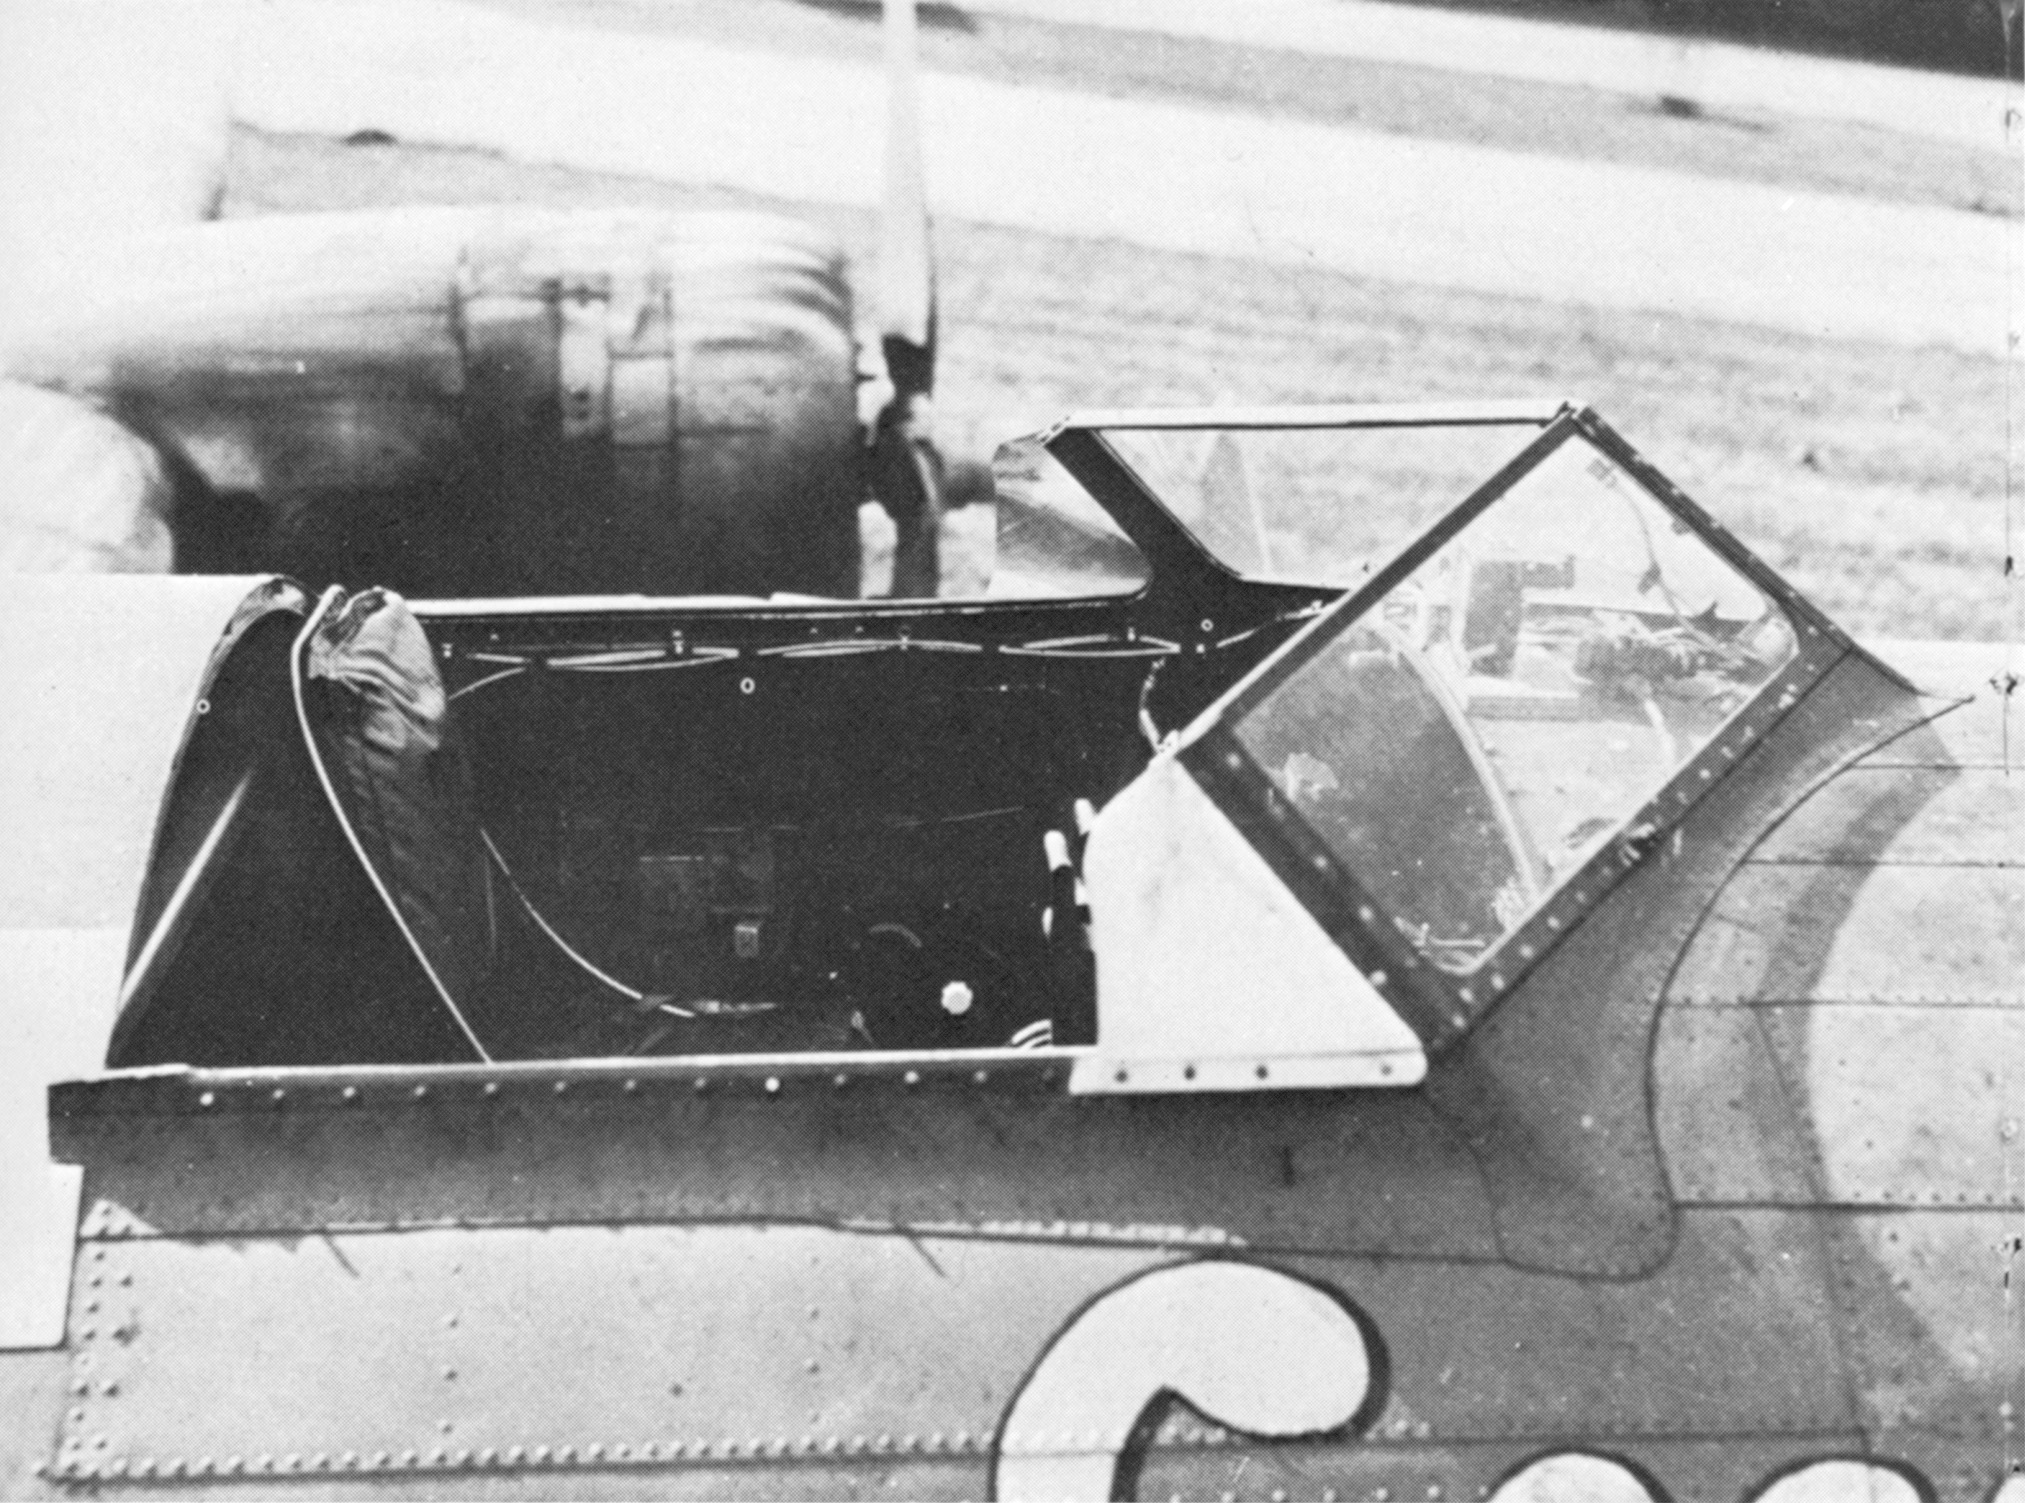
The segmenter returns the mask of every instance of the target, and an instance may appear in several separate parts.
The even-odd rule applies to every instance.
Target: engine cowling
[[[761,215],[406,210],[368,214],[293,216],[192,227],[139,246],[118,285],[79,312],[53,319],[7,354],[10,375],[89,399],[156,446],[176,479],[175,558],[179,571],[278,569],[313,583],[382,581],[413,595],[857,593],[857,504],[864,489],[850,298],[841,252],[828,236],[796,221]]]

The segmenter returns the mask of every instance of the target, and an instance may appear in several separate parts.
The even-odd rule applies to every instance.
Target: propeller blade
[[[932,393],[936,336],[936,300],[929,237],[920,129],[916,0],[884,0],[883,31],[888,97],[888,116],[880,254],[880,331],[889,373],[899,399]]]

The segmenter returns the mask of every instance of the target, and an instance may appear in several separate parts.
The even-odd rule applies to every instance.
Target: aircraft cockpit
[[[109,1062],[210,1068],[714,1057],[801,1070],[845,1058],[951,1068],[1011,1050],[1056,1065],[1079,1092],[1407,1084],[1561,941],[1829,663],[1839,635],[1584,408],[1494,405],[1090,414],[1003,449],[994,473],[995,545],[970,570],[986,587],[955,599],[423,601],[266,585],[216,652],[155,841]]]

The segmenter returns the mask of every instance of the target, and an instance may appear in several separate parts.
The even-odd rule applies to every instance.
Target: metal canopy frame
[[[1282,881],[1433,1050],[1452,1044],[1519,983],[1632,870],[1663,844],[1679,822],[1836,663],[1859,648],[1833,623],[1683,493],[1589,408],[1565,403],[1548,411],[1535,404],[1309,409],[1301,427],[1361,427],[1545,421],[1540,434],[1478,488],[1209,707],[1182,737],[1180,759],[1225,815],[1245,833]],[[1427,962],[1394,930],[1378,900],[1278,793],[1276,786],[1230,729],[1557,449],[1579,436],[1630,473],[1655,500],[1789,615],[1799,644],[1796,655],[1736,712],[1717,735],[1667,781],[1470,972],[1450,974]],[[1276,426],[1277,411],[1249,413],[1250,426]]]
[[[1047,438],[1072,429],[1130,428],[1153,429],[1290,429],[1503,426],[1531,424],[1544,427],[1566,412],[1583,409],[1584,404],[1566,399],[1519,399],[1498,401],[1276,405],[1265,406],[1092,409],[1074,412],[1047,431]]]

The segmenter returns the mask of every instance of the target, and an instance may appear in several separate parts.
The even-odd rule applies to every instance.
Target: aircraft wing
[[[12,1042],[0,1060],[0,1207],[10,1219],[0,1284],[13,1292],[0,1306],[5,1346],[50,1345],[62,1336],[49,1311],[60,1308],[70,1254],[46,1235],[71,1224],[78,1188],[73,1170],[50,1164],[42,1089],[63,1075],[99,1067],[129,951],[130,930],[165,794],[206,667],[254,580],[242,578],[117,578],[8,576],[0,597],[6,715],[0,733],[0,825],[7,831],[0,871],[0,997],[6,998]]]

